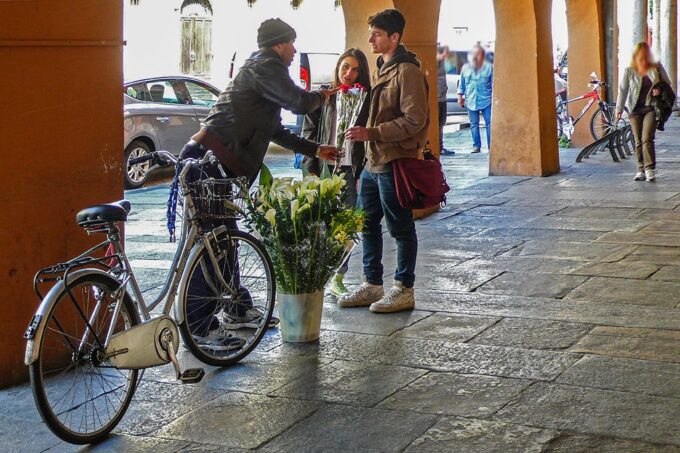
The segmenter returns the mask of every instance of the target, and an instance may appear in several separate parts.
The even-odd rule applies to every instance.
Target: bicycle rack
[[[599,152],[608,150],[614,162],[620,162],[620,159],[626,159],[632,155],[632,150],[630,145],[633,139],[631,126],[627,125],[622,128],[616,130],[597,140],[593,143],[585,147],[578,155],[576,159],[576,163],[581,163],[584,158],[586,159]]]

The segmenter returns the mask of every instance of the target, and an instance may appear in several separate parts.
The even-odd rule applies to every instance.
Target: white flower
[[[270,224],[275,225],[276,223],[276,210],[272,208],[267,211],[265,215],[265,218]]]

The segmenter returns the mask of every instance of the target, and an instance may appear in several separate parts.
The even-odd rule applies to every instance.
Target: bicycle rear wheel
[[[114,311],[118,303],[111,295],[120,285],[114,278],[92,273],[78,277],[66,285],[47,317],[44,331],[34,346],[39,348],[37,360],[29,366],[30,379],[37,407],[43,419],[52,432],[64,441],[77,444],[94,443],[106,436],[117,424],[124,414],[136,389],[138,370],[117,370],[103,355],[104,349],[102,345],[112,322]],[[126,292],[121,300],[120,314],[112,330],[113,334],[126,330],[139,323],[139,317],[129,296]]]
[[[179,325],[184,344],[198,359],[207,364],[217,366],[226,366],[236,363],[249,354],[259,343],[269,326],[274,308],[275,288],[274,271],[269,257],[261,242],[248,233],[232,230],[218,236],[216,241],[212,241],[217,267],[213,265],[209,252],[204,246],[187,265],[187,280],[178,299],[183,320]]]

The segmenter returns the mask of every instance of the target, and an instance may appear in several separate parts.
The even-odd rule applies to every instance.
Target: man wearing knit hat
[[[296,52],[294,44],[296,33],[294,29],[279,18],[265,20],[258,29],[257,41],[259,49],[248,58],[236,77],[221,94],[209,114],[202,122],[200,131],[194,135],[182,151],[181,157],[201,157],[208,149],[212,150],[226,169],[233,175],[254,178],[258,173],[270,142],[311,157],[318,157],[332,161],[336,158],[337,151],[334,147],[313,142],[300,137],[282,126],[280,115],[282,108],[297,114],[307,114],[319,108],[334,90],[305,91],[296,85],[287,72]]]
[[[253,53],[246,61],[236,77],[222,93],[208,115],[202,122],[200,131],[192,137],[180,154],[180,158],[199,158],[211,149],[221,162],[229,177],[244,176],[253,181],[260,169],[270,142],[308,156],[334,161],[338,155],[335,147],[316,143],[301,137],[282,126],[280,114],[282,108],[298,114],[306,114],[318,109],[335,90],[306,91],[295,85],[288,72],[296,51],[294,44],[296,37],[295,30],[279,18],[264,20],[259,29],[257,38],[259,50]],[[261,310],[253,306],[252,299],[245,287],[240,290],[238,299],[225,309],[224,316],[215,316],[221,310],[217,300],[209,307],[201,296],[207,286],[202,273],[195,273],[196,277],[189,284],[189,294],[196,296],[188,298],[187,317],[194,336],[198,337],[202,348],[214,350],[228,350],[234,337],[229,333],[234,330],[258,327],[263,315]],[[220,178],[221,174],[216,168],[206,170],[209,177]],[[235,220],[229,227],[237,228]]]

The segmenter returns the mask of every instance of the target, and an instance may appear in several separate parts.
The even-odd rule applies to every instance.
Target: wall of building
[[[0,2],[0,59],[2,66],[5,108],[0,109],[0,122],[3,128],[3,161],[0,172],[5,188],[0,194],[0,204],[4,213],[0,218],[0,354],[0,387],[27,379],[27,369],[23,364],[24,341],[22,335],[39,303],[32,289],[33,276],[38,269],[73,257],[94,242],[74,222],[76,212],[89,205],[121,199],[123,192],[122,157],[123,147],[122,102],[122,2],[118,0],[54,0],[47,2],[10,0]]]

